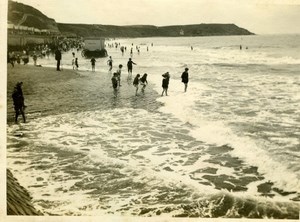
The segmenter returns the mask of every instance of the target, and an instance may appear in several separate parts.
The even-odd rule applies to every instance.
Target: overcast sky
[[[30,5],[36,8],[49,17],[61,23],[78,23],[95,24],[118,25],[133,25],[138,24],[162,26],[169,25],[199,24],[202,23],[233,23],[239,26],[257,34],[290,33],[300,33],[300,0],[16,0],[18,2]]]

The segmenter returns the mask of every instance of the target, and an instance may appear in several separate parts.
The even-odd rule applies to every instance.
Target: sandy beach
[[[138,108],[142,107],[151,110],[157,109],[157,102],[154,101],[159,95],[151,89],[151,85],[147,87],[145,94],[140,93],[135,97],[135,89],[130,80],[129,84],[126,80],[127,74],[124,70],[121,79],[121,85],[116,98],[114,95],[111,80],[111,73],[84,71],[79,71],[64,69],[61,71],[57,71],[53,68],[37,67],[26,65],[15,65],[14,68],[8,65],[7,90],[7,98],[8,114],[7,118],[8,124],[13,123],[14,112],[11,94],[16,83],[20,81],[24,82],[23,91],[25,99],[26,111],[28,121],[35,116],[43,116],[83,111],[88,110],[100,110],[114,108],[127,107]]]

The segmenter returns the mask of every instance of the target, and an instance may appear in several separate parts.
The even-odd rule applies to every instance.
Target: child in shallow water
[[[169,72],[166,72],[166,73],[161,76],[163,76],[162,85],[163,90],[161,96],[163,96],[164,92],[167,97],[168,95],[167,93],[168,89],[169,81],[170,77]]]
[[[114,95],[117,96],[118,82],[118,75],[115,71],[115,73],[113,73],[113,77],[111,78],[112,84],[112,86],[114,90]]]
[[[140,78],[140,82],[142,86],[141,92],[142,90],[143,94],[146,87],[147,83],[148,85],[147,78],[147,73],[146,73]]]
[[[135,78],[134,79],[133,84],[136,88],[136,95],[137,97],[137,93],[139,88],[140,77],[140,74],[137,74]]]

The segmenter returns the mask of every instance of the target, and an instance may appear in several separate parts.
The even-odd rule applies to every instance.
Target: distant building
[[[9,21],[7,23],[7,34],[8,32],[7,45],[10,46],[24,46],[30,44],[47,44],[53,42],[52,37],[57,35],[60,33],[55,30],[53,30],[45,29],[41,30],[37,28],[20,25],[16,25]]]
[[[90,38],[85,38],[84,41],[84,49],[88,50],[90,51],[101,50],[105,48],[105,40],[104,38],[94,37],[88,37]]]
[[[56,35],[60,34],[59,30],[51,29],[41,29],[43,30],[34,27],[30,27],[21,25],[16,25],[13,23],[9,21],[7,23],[7,30],[9,34],[32,34],[39,35],[43,34],[50,35]]]
[[[95,57],[93,58],[105,57],[107,56],[107,52],[105,48],[105,38],[95,37],[88,37],[84,39],[83,48],[81,55],[86,58],[90,58]]]

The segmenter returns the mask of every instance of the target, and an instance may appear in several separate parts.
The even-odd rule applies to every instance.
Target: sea
[[[127,75],[126,65],[132,48],[133,52],[132,59],[136,64],[133,68],[133,75],[147,73],[149,85],[157,92],[157,109],[127,107],[111,108],[93,111],[88,110],[70,114],[66,112],[56,115],[41,116],[25,124],[7,125],[7,164],[19,181],[32,194],[34,206],[47,215],[99,216],[106,215],[115,215],[141,217],[254,218],[299,219],[300,205],[300,40],[300,34],[288,35],[269,35],[149,38],[111,39],[106,41],[107,45],[116,43],[118,47],[107,47],[108,55],[112,56],[115,71],[119,63],[123,65],[123,77]],[[91,71],[90,60],[82,57],[80,51],[74,50],[79,61],[80,70]],[[166,72],[170,73],[168,96],[161,96],[162,88],[162,75]],[[62,65],[63,69],[72,69],[72,55],[70,51],[63,53]],[[107,72],[107,58],[97,58],[96,71]],[[186,67],[190,68],[187,92],[186,93],[180,76]],[[42,66],[55,67],[55,61],[52,57],[37,60]],[[122,56],[119,46],[123,46],[127,49]]]

